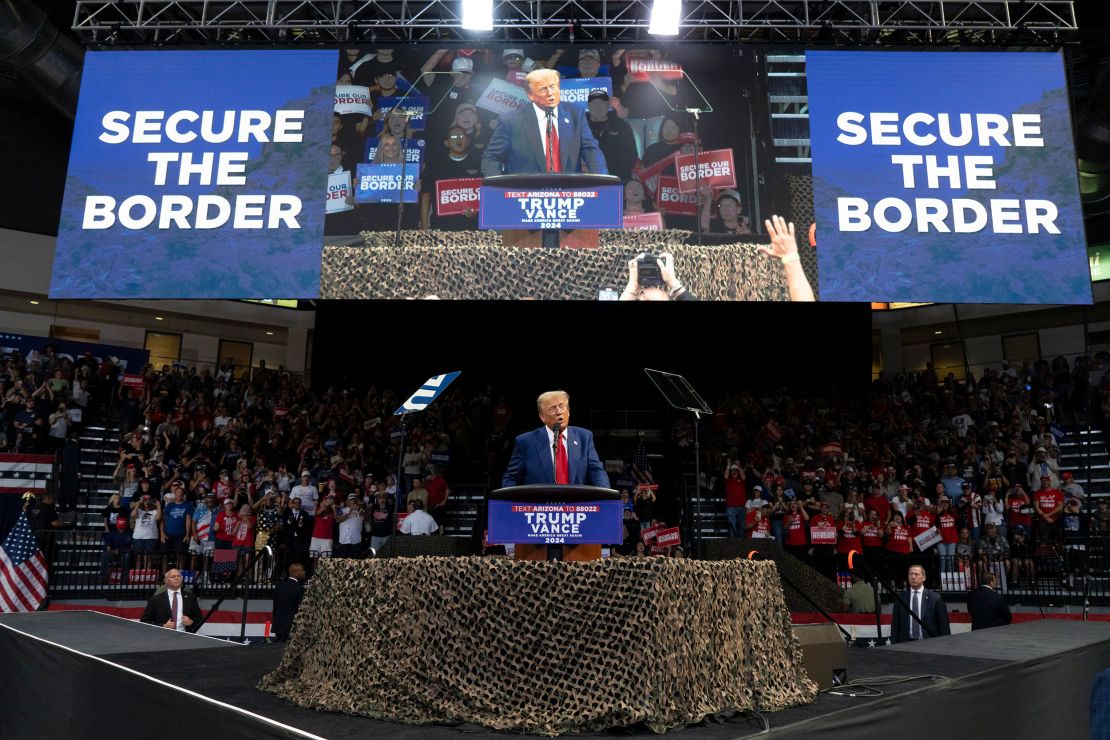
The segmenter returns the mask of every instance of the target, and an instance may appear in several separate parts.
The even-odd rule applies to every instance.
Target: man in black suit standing
[[[942,636],[950,634],[947,608],[939,594],[924,588],[925,571],[922,565],[911,565],[908,571],[909,589],[900,592],[901,600],[895,600],[891,626],[892,642],[897,643]],[[920,618],[920,623],[907,613],[904,603]]]
[[[167,571],[164,576],[165,590],[154,595],[148,601],[140,621],[179,631],[197,632],[201,617],[201,612],[198,599],[193,592],[182,590],[182,573],[175,568]]]
[[[276,642],[283,642],[287,640],[304,593],[305,569],[300,563],[292,563],[288,569],[288,577],[276,586],[273,601],[272,628]]]
[[[997,592],[997,577],[992,573],[988,573],[984,578],[981,586],[970,594],[968,598],[967,607],[972,620],[971,630],[976,630],[1007,625],[1012,622],[1012,616],[1003,596]]]

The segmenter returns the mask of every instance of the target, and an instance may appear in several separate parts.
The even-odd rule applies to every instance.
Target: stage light
[[[462,7],[461,20],[462,29],[478,31],[489,31],[493,29],[493,0],[460,0]]]
[[[154,316],[155,320],[159,321],[163,321],[164,319],[163,317],[159,316]]]
[[[271,331],[266,331],[266,335],[269,336],[273,336],[275,332]]]
[[[681,0],[654,0],[652,7],[648,32],[654,35],[677,35],[679,31],[679,26],[681,11]]]
[[[39,305],[40,302],[37,300],[31,300],[28,302],[32,305]]]

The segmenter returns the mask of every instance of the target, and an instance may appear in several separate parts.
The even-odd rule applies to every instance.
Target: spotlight
[[[681,13],[681,0],[654,0],[652,7],[648,32],[654,35],[677,35],[679,31],[679,25]]]
[[[462,5],[461,20],[461,25],[463,29],[478,31],[491,31],[493,27],[493,0],[460,0]]]

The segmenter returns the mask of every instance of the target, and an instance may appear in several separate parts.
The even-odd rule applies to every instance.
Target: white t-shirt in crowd
[[[319,498],[318,490],[315,486],[298,484],[291,489],[289,498],[300,498],[302,503],[302,508],[310,515],[315,516],[316,505]]]

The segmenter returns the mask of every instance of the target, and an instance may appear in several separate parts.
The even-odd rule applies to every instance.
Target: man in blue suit
[[[504,487],[529,484],[548,484],[553,483],[609,487],[609,479],[595,449],[591,431],[576,427],[569,427],[569,394],[560,390],[543,393],[537,398],[537,409],[544,426],[516,437],[514,450],[502,481]],[[556,447],[555,428],[560,430],[558,447]]]
[[[525,79],[531,104],[503,116],[486,147],[482,157],[482,174],[486,177],[502,174],[527,174],[557,172],[577,173],[586,170],[593,174],[608,174],[605,158],[589,126],[585,110],[572,104],[560,102],[559,72],[547,69],[530,72]]]

